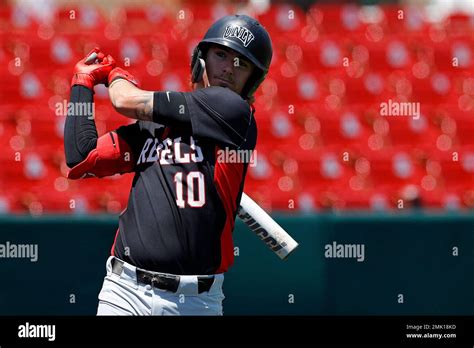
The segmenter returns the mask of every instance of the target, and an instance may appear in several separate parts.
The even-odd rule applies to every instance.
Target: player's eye
[[[250,67],[249,63],[242,59],[238,59],[238,67],[245,70],[249,69]]]
[[[242,60],[240,62],[240,66],[245,69],[248,69],[249,68],[249,64],[246,62]]]
[[[218,57],[223,58],[226,56],[225,52],[223,51],[217,51],[216,54]]]

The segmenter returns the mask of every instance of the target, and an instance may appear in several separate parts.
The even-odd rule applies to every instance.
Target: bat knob
[[[96,52],[93,52],[86,58],[85,63],[86,64],[91,64],[97,59],[98,55]]]

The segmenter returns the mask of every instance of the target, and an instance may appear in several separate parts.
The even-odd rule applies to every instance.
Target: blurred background
[[[270,73],[258,92],[255,105],[259,129],[256,166],[251,167],[244,190],[268,210],[304,211],[365,209],[370,210],[398,210],[403,199],[403,208],[420,207],[454,210],[472,209],[474,205],[474,75],[473,3],[469,1],[396,1],[326,2],[304,1],[287,2],[253,1],[0,1],[0,138],[2,151],[0,155],[0,213],[48,214],[118,213],[125,208],[131,175],[98,180],[67,181],[63,147],[63,115],[57,106],[68,100],[72,68],[96,44],[139,78],[142,88],[152,90],[188,90],[190,54],[213,20],[230,13],[245,13],[258,18],[271,34],[275,51]],[[96,88],[96,124],[100,135],[130,121],[115,112],[110,105],[106,88]],[[390,100],[420,103],[420,117],[380,117],[380,103]]]
[[[274,215],[302,246],[283,264],[238,221],[234,235],[240,253],[226,283],[226,314],[474,314],[474,278],[469,275],[474,266],[474,238],[472,234],[474,198],[474,8],[473,0],[391,1],[211,1],[108,1],[0,0],[0,214],[0,239],[38,244],[41,251],[38,264],[2,259],[0,278],[16,280],[3,285],[0,295],[0,314],[94,313],[106,259],[117,225],[117,215],[125,208],[132,175],[74,181],[68,181],[63,146],[64,113],[58,106],[68,101],[73,65],[96,45],[137,77],[142,88],[150,90],[188,90],[190,54],[213,21],[227,14],[244,13],[255,17],[268,29],[273,41],[274,55],[269,74],[256,95],[256,115],[259,131],[256,165],[250,168],[244,191]],[[95,89],[95,117],[99,136],[130,121],[112,109],[105,86]],[[324,246],[333,241],[364,244],[368,254],[365,261],[331,260],[324,256]],[[381,116],[381,102],[413,102],[421,108],[418,116]],[[62,270],[66,267],[77,275],[59,280],[51,270]],[[45,285],[36,288],[37,297],[27,296],[32,278]],[[82,305],[71,307],[70,294],[75,294]],[[399,294],[406,296],[405,307],[399,301]],[[289,293],[297,300],[288,302]]]

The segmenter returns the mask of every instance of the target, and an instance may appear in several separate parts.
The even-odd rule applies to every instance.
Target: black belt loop
[[[208,292],[212,286],[214,282],[215,278],[214,276],[210,277],[198,277],[198,293],[200,294],[204,292]]]
[[[166,274],[162,274],[155,272],[147,271],[137,268],[136,271],[137,281],[148,285],[152,285],[163,290],[166,290],[174,293],[178,290],[180,281],[180,276],[176,275]],[[204,276],[197,276],[198,284],[198,294],[209,291],[212,286],[214,282],[215,278],[214,276],[202,277]],[[121,260],[114,257],[112,260],[112,272],[117,275],[121,275],[123,271],[124,262]]]

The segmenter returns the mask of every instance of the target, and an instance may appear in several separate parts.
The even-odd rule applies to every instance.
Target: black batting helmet
[[[255,65],[255,72],[251,75],[242,91],[241,96],[245,99],[249,99],[266,77],[272,58],[272,46],[270,37],[267,31],[257,20],[245,15],[230,15],[222,18],[217,21],[209,28],[204,37],[198,44],[193,53],[191,65],[191,71],[195,70],[199,58],[204,58],[209,44],[219,44],[231,48],[245,57]]]

